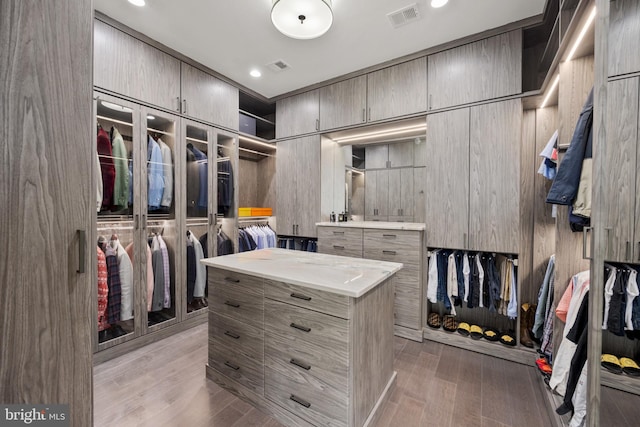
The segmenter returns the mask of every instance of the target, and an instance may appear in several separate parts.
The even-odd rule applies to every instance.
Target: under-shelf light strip
[[[540,108],[545,108],[548,102],[555,90],[558,85],[560,77],[559,73],[555,79],[546,95]]]
[[[125,126],[133,127],[133,124],[128,122],[123,121],[110,118],[105,116],[97,115],[96,114],[96,118],[118,124],[127,125]]]
[[[247,141],[253,143],[267,147],[275,150],[277,148],[275,144],[271,144],[260,141],[240,134],[239,139],[242,140]]]
[[[403,128],[391,129],[383,131],[377,131],[366,133],[356,135],[342,138],[335,138],[334,141],[338,143],[350,142],[375,137],[381,137],[413,132],[416,131],[426,130],[426,124],[421,124],[419,125],[410,126]]]
[[[589,15],[575,42],[572,47],[565,61],[570,61],[581,43],[589,28],[594,20],[596,13],[596,8],[594,5]]]

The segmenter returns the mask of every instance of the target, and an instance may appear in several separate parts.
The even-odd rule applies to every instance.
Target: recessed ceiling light
[[[431,0],[431,6],[434,8],[439,8],[443,6],[447,3],[448,3],[448,0]]]
[[[127,0],[133,5],[141,7],[145,5],[145,0]]]
[[[253,69],[250,71],[250,75],[255,78],[261,77],[262,74],[261,73],[258,69]]]
[[[105,107],[115,111],[119,111],[129,113],[133,112],[132,111],[132,109],[106,101],[101,101],[101,105]]]
[[[150,120],[155,120],[155,116],[151,115],[147,115],[147,119]]]

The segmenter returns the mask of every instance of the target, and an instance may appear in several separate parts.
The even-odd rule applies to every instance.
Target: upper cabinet
[[[390,67],[368,74],[367,87],[367,96],[368,102],[367,121],[371,122],[426,111],[427,87],[427,61],[425,56],[417,59]]]
[[[144,102],[176,112],[180,112],[180,61],[171,56],[100,21],[94,20],[94,83],[95,87],[121,94]]]
[[[516,30],[428,56],[429,109],[438,109],[521,93],[522,87],[522,30]]]
[[[319,89],[310,91],[276,101],[276,138],[281,138],[312,133],[319,130]]]
[[[615,0],[610,3],[609,46],[609,75],[613,76],[640,71],[640,45],[637,40],[640,40],[640,3],[636,0]]]
[[[325,130],[338,128],[346,126],[354,125],[366,122],[367,79],[366,75],[363,75],[320,88],[319,102],[320,114],[320,130]]]
[[[239,117],[238,113],[239,103],[239,92],[237,88],[186,63],[181,63],[182,75],[181,85],[182,93],[181,113],[184,115],[235,130],[239,129]]]

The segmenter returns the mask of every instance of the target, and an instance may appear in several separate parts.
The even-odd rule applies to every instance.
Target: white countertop
[[[284,249],[270,248],[211,258],[201,260],[204,265],[279,281],[357,298],[363,295],[402,268],[402,263],[386,262]]]
[[[425,223],[396,222],[370,221],[347,221],[345,222],[322,222],[316,223],[316,226],[328,226],[337,227],[358,228],[379,229],[400,230],[423,231],[425,230]]]

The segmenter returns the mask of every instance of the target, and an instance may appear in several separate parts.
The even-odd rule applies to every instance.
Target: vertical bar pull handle
[[[185,98],[183,101],[183,114],[186,114],[187,112],[187,101]]]
[[[176,97],[177,102],[177,106],[176,111],[180,112],[181,105],[180,101],[180,97]]]
[[[319,125],[319,119],[316,119],[316,131],[318,131],[320,126]]]
[[[625,260],[631,260],[631,243],[630,241],[626,241],[625,256]]]
[[[82,274],[86,272],[86,257],[87,241],[86,230],[77,230],[78,238],[78,266],[77,273]]]
[[[134,229],[137,230],[139,229],[139,216],[137,213],[134,217]]]
[[[637,260],[640,261],[640,241],[638,241],[637,244],[638,251],[637,252]]]
[[[371,121],[371,107],[369,107],[368,112],[368,120]]]
[[[362,122],[366,122],[366,110],[364,107],[362,110]]]
[[[589,259],[587,260],[593,259],[589,256],[587,256],[587,235],[590,229],[591,231],[592,227],[584,227],[583,230],[583,259]]]
[[[432,94],[430,94],[429,97],[429,110],[433,109],[432,108]]]
[[[142,214],[142,230],[146,230],[146,214]]]

